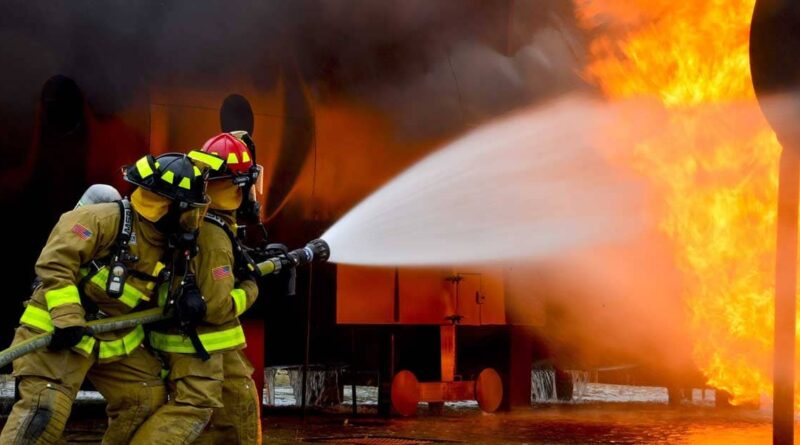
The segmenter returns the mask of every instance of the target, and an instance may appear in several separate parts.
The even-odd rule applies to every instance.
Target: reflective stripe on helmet
[[[20,319],[20,323],[33,327],[46,332],[52,332],[54,328],[51,317],[48,311],[32,305],[28,304]]]
[[[197,161],[209,166],[213,170],[217,171],[222,167],[224,160],[216,156],[210,154],[195,150],[188,152],[189,158],[193,160]]]
[[[170,184],[174,184],[174,173],[171,171],[165,171],[161,177],[162,180]]]
[[[202,344],[208,352],[213,352],[236,347],[244,346],[246,342],[244,333],[241,326],[237,326],[232,328],[221,331],[204,333],[198,335]],[[191,354],[197,352],[187,336],[176,334],[166,334],[158,332],[151,332],[149,337],[151,346],[156,349],[165,352]]]
[[[47,304],[48,310],[51,310],[55,307],[67,304],[80,304],[80,298],[78,290],[76,286],[71,284],[61,288],[45,292],[45,297]]]
[[[147,157],[143,157],[136,162],[136,166],[139,174],[142,179],[146,178],[153,174],[153,171],[149,164]],[[158,166],[156,163],[156,167]]]
[[[236,309],[236,315],[238,316],[242,314],[246,308],[246,293],[243,289],[235,288],[230,293],[235,305]]]
[[[114,340],[100,342],[99,357],[102,360],[130,354],[132,352],[141,344],[145,337],[145,332],[143,326],[139,325],[130,332],[121,338]]]
[[[191,183],[189,178],[183,177],[185,178],[182,178],[179,184],[179,187],[189,190],[191,189]]]
[[[236,154],[237,153],[231,152],[229,153],[228,153],[226,162],[229,164],[238,164],[239,162],[239,160]]]

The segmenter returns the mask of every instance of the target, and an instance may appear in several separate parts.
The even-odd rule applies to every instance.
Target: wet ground
[[[375,416],[352,417],[340,415],[309,416],[304,422],[299,417],[285,414],[266,414],[264,421],[264,444],[324,443],[353,444],[387,444],[410,445],[420,443],[450,442],[476,444],[759,444],[771,443],[771,428],[769,416],[761,411],[691,407],[674,408],[658,405],[583,405],[540,406],[499,414],[484,414],[475,409],[446,409],[442,415],[432,415],[422,408],[418,417],[403,419],[381,419]],[[70,424],[66,436],[69,443],[98,443],[103,423],[90,424],[85,421],[81,424]]]
[[[741,408],[713,408],[713,393],[696,390],[687,404],[679,407],[667,406],[666,389],[589,383],[579,389],[579,402],[538,404],[532,407],[494,414],[483,414],[473,402],[448,403],[440,416],[429,412],[425,404],[420,404],[417,417],[384,419],[376,415],[377,387],[358,387],[359,415],[352,416],[350,388],[345,386],[343,403],[322,414],[311,414],[302,421],[291,387],[283,385],[276,387],[275,407],[266,407],[263,424],[265,444],[315,443],[408,445],[429,443],[510,444],[771,444],[771,419],[768,412]],[[88,391],[81,394],[65,433],[67,444],[98,444],[105,426],[102,398],[98,394]],[[13,384],[6,379],[0,383],[0,400],[6,413],[12,401]]]

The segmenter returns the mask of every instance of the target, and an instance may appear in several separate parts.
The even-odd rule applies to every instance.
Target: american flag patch
[[[231,277],[232,276],[231,271],[231,267],[228,265],[224,266],[220,266],[212,269],[212,278],[215,280],[219,280]]]
[[[75,234],[80,238],[85,241],[91,238],[93,232],[88,229],[80,224],[76,224],[72,227],[71,232]]]

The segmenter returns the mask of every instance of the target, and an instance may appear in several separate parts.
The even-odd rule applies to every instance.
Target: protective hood
[[[208,182],[207,189],[207,194],[211,200],[210,209],[227,210],[235,210],[239,208],[242,202],[242,188],[228,180],[213,180]]]
[[[139,187],[131,194],[131,202],[135,211],[147,220],[154,223],[161,219],[168,212],[171,201],[167,198]]]

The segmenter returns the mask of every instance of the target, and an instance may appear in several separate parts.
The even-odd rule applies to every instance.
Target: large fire
[[[733,403],[758,402],[761,395],[770,394],[773,338],[775,230],[779,146],[773,132],[759,112],[750,77],[748,51],[749,26],[755,0],[576,0],[579,21],[594,33],[590,48],[590,62],[584,74],[611,99],[642,97],[656,98],[667,111],[669,124],[660,133],[629,146],[633,166],[650,180],[663,203],[658,217],[661,229],[673,242],[678,265],[686,277],[685,298],[695,341],[694,356],[710,385],[731,393]]]

